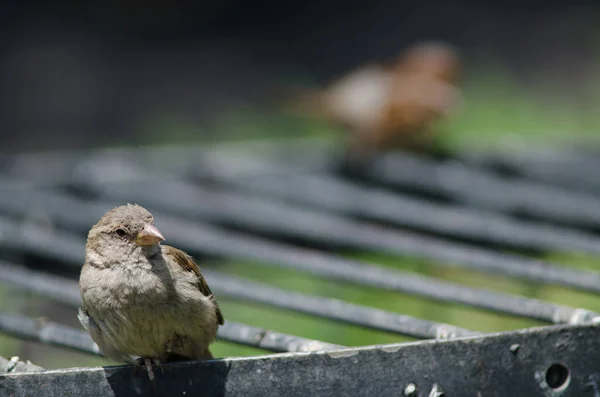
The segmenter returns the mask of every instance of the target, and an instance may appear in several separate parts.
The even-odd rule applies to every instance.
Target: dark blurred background
[[[172,1],[135,2],[126,0],[78,3],[25,1],[4,3],[0,16],[1,35],[0,86],[0,135],[2,151],[90,146],[128,142],[165,141],[165,134],[175,139],[185,136],[218,138],[233,133],[231,124],[222,125],[229,113],[254,112],[269,101],[269,95],[281,82],[300,81],[321,85],[352,68],[369,61],[390,59],[406,46],[422,39],[444,40],[458,48],[466,61],[466,96],[487,100],[488,113],[493,112],[499,96],[515,95],[523,106],[533,107],[541,97],[566,110],[559,121],[546,120],[535,110],[519,113],[517,118],[542,129],[556,125],[572,131],[594,127],[573,116],[573,111],[589,111],[594,104],[598,65],[598,7],[563,1],[532,2],[449,2],[437,0],[414,2],[383,1],[353,2],[335,0],[291,2],[270,1],[246,2],[231,0],[196,2]],[[465,126],[482,129],[512,127],[501,119],[515,119],[507,108],[477,124],[467,122],[483,118],[469,113]]]

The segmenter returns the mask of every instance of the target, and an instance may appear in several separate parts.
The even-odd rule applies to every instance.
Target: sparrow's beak
[[[135,241],[138,245],[143,246],[153,245],[165,240],[163,236],[156,227],[150,224],[146,224],[143,229],[143,230],[138,233],[136,237]]]

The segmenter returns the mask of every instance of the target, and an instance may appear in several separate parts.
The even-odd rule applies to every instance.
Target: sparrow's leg
[[[154,386],[155,383],[155,376],[152,365],[152,360],[149,358],[143,358],[144,365],[147,371],[147,372],[149,379]]]

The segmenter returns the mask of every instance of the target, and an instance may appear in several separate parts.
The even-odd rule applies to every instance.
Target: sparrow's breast
[[[172,335],[173,309],[174,283],[167,271],[156,271],[152,268],[128,267],[95,268],[88,266],[85,271],[93,273],[93,277],[82,277],[82,279],[91,279],[95,281],[88,285],[84,282],[80,282],[85,311],[94,322],[98,330],[97,335],[91,335],[102,350],[102,345],[109,345],[112,349],[124,354],[153,357],[160,357],[165,345]]]

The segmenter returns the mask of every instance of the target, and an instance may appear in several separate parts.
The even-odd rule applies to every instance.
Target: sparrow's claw
[[[149,379],[153,385],[154,383],[155,385],[155,376],[152,365],[152,360],[148,358],[144,358],[144,365],[146,368],[148,375]]]
[[[145,358],[141,357],[136,359],[133,364],[134,375],[140,366],[145,366],[150,381],[154,384],[156,379],[154,371],[153,366],[160,368],[162,374],[164,375],[164,368],[162,365],[160,360],[155,358]]]

